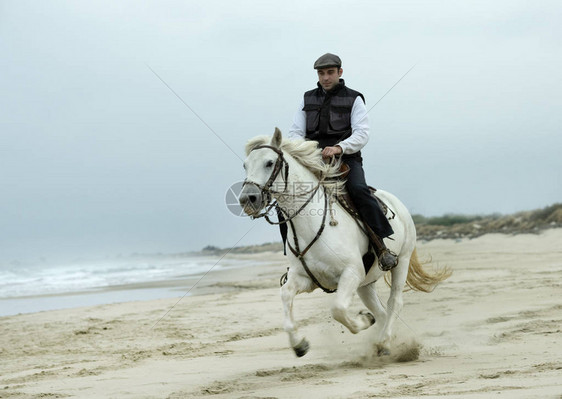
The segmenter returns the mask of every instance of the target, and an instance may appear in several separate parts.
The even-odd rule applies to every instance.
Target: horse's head
[[[239,199],[240,204],[243,208],[245,213],[251,216],[255,216],[272,200],[272,193],[280,191],[279,188],[285,187],[277,183],[286,184],[288,172],[288,164],[280,150],[282,138],[281,132],[277,127],[269,144],[256,142],[256,144],[247,146],[247,157],[244,163],[244,167],[246,172],[246,178]]]

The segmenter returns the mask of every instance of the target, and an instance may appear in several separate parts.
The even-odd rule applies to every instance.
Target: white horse
[[[368,240],[361,227],[333,198],[334,191],[342,189],[344,182],[335,179],[339,174],[339,165],[325,164],[315,141],[283,140],[280,130],[276,128],[273,137],[259,136],[250,140],[246,146],[246,159],[244,163],[246,178],[239,200],[246,213],[254,218],[264,215],[273,207],[269,204],[274,198],[288,220],[289,233],[288,238],[290,267],[281,290],[285,318],[284,327],[289,336],[290,344],[298,357],[305,355],[309,348],[308,342],[299,332],[293,318],[293,301],[296,294],[312,291],[319,287],[328,292],[335,292],[335,300],[331,309],[333,317],[355,334],[371,326],[376,321],[384,325],[376,339],[379,354],[390,354],[390,342],[393,325],[403,305],[402,294],[405,284],[418,291],[430,292],[440,282],[449,276],[450,272],[445,269],[432,273],[424,271],[416,255],[416,231],[412,218],[405,206],[392,194],[377,189],[376,194],[396,216],[389,220],[394,231],[393,240],[384,239],[386,246],[400,257],[398,265],[390,271],[392,277],[391,292],[385,309],[375,290],[375,282],[386,274],[378,266],[377,258],[367,274],[361,257],[369,251]],[[350,314],[349,307],[356,291],[370,312],[362,311],[358,315]],[[327,213],[331,222],[326,224]],[[267,210],[259,214],[267,206]]]

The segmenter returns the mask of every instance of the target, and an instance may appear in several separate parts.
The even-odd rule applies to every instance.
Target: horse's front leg
[[[376,292],[375,282],[371,283],[371,284],[358,288],[357,292],[359,296],[368,309],[373,313],[377,323],[379,323],[381,326],[385,324],[387,318],[387,314],[385,309]]]
[[[314,288],[309,280],[298,275],[289,270],[286,283],[281,288],[281,296],[283,305],[285,321],[284,322],[284,329],[288,334],[290,344],[298,358],[303,356],[309,351],[309,342],[298,331],[293,316],[293,305],[294,297],[299,293],[312,291]]]
[[[348,311],[352,301],[354,294],[365,277],[360,275],[358,272],[352,268],[347,268],[339,278],[335,301],[332,307],[332,314],[334,318],[349,329],[354,334],[369,327],[375,323],[375,318],[371,313],[364,311],[361,312],[357,315],[351,316]]]

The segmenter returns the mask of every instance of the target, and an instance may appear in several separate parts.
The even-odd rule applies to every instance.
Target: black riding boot
[[[397,266],[398,262],[398,256],[393,252],[387,248],[382,239],[377,236],[373,234],[375,236],[371,238],[374,245],[375,252],[379,260],[379,266],[382,271],[388,271],[392,269]]]

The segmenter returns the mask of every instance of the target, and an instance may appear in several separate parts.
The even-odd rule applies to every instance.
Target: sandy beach
[[[178,296],[173,298],[41,312],[0,318],[0,398],[376,398],[450,398],[562,398],[562,229],[551,229],[536,235],[509,235],[490,234],[471,240],[435,240],[417,244],[420,256],[431,256],[435,264],[449,266],[454,274],[431,294],[408,291],[404,296],[404,308],[397,323],[392,356],[377,358],[372,343],[378,324],[355,336],[331,319],[329,307],[332,297],[319,291],[298,296],[295,302],[296,316],[312,347],[304,358],[296,358],[282,329],[283,321],[278,279],[287,267],[282,253],[247,254],[249,260],[267,259],[267,266],[232,269],[206,275],[189,295],[181,298],[199,277],[168,283],[177,287]],[[387,298],[388,288],[380,281],[377,286],[384,302]],[[353,307],[358,311],[363,308],[357,297]]]

